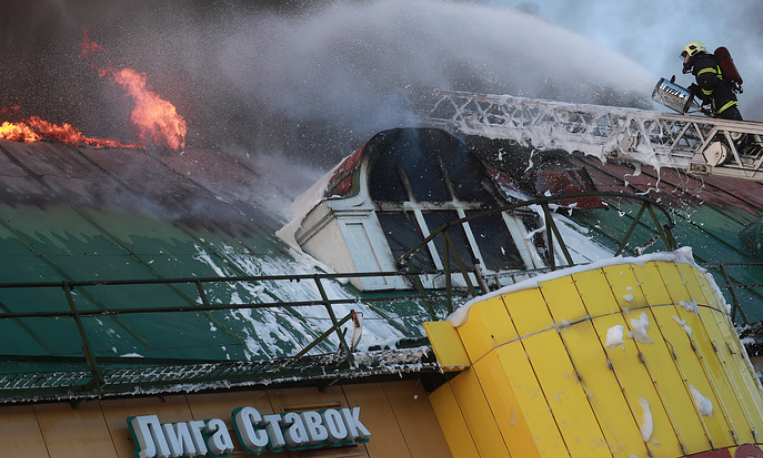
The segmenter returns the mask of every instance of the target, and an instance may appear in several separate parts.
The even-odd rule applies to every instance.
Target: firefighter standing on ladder
[[[690,93],[701,100],[703,105],[711,105],[712,112],[703,111],[711,116],[731,120],[743,120],[738,107],[738,102],[732,85],[722,73],[721,68],[714,55],[709,53],[703,43],[696,41],[687,45],[681,54],[684,61],[683,70],[684,74],[691,72],[696,77],[696,83],[691,84],[688,89]]]

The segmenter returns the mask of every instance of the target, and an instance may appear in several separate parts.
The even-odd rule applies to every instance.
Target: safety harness
[[[699,76],[705,73],[711,72],[715,74],[719,80],[723,80],[723,77],[720,65],[716,65],[716,68],[708,67],[699,71],[696,76]],[[738,105],[738,101],[732,100],[716,110],[716,114],[719,114],[723,112],[727,109],[735,105]],[[714,89],[702,89],[703,94],[707,96],[712,97]]]

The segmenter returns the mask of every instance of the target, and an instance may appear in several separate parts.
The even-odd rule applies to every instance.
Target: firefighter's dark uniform
[[[689,88],[694,95],[702,100],[703,105],[711,104],[713,115],[722,119],[739,120],[743,120],[740,112],[738,108],[738,102],[730,84],[724,80],[720,67],[713,56],[704,52],[700,52],[689,61],[693,64],[692,74],[696,77],[697,84],[692,84]]]

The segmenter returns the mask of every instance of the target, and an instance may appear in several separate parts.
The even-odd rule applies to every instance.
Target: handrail
[[[307,353],[332,335],[336,336],[340,344],[338,353],[323,354],[323,358],[335,373],[349,375],[358,367],[353,352],[342,331],[342,326],[351,319],[354,311],[340,318],[335,315],[334,306],[342,304],[356,304],[361,300],[366,304],[423,299],[434,320],[436,315],[431,302],[439,294],[435,291],[421,291],[398,297],[364,297],[356,296],[330,299],[322,282],[328,280],[362,277],[411,277],[411,272],[369,272],[364,273],[331,273],[280,275],[258,275],[225,277],[113,280],[10,283],[0,283],[0,290],[50,288],[63,292],[61,302],[50,303],[46,310],[15,312],[8,310],[0,313],[0,319],[47,318],[72,318],[79,332],[82,354],[76,357],[87,364],[89,375],[84,384],[78,382],[76,386],[69,386],[62,393],[66,396],[80,397],[95,396],[113,392],[114,387],[126,383],[109,379],[107,372],[101,363],[106,357],[96,355],[83,322],[83,318],[118,315],[195,312],[208,312],[218,310],[228,310],[278,308],[309,306],[325,306],[331,325],[293,355],[283,357],[269,369],[268,378],[283,378],[287,373],[305,374],[301,361],[317,357]],[[198,291],[200,303],[180,301],[178,305],[141,306],[126,308],[105,308],[83,309],[76,304],[77,295],[71,293],[78,288],[93,288],[112,286],[166,285],[173,287],[181,284],[194,285]],[[278,280],[291,282],[310,281],[314,282],[320,297],[313,300],[232,304],[210,303],[204,287],[209,283],[216,284],[239,282],[261,282]],[[327,367],[316,367],[313,371],[321,370],[321,377],[325,377]],[[5,383],[8,376],[0,374],[0,382]],[[50,389],[41,387],[38,391],[47,393]],[[388,369],[376,368],[381,373]],[[368,366],[360,369],[368,372]],[[36,356],[27,356],[32,360]]]
[[[18,282],[0,283],[0,289],[27,288],[52,288],[72,291],[75,287],[100,286],[121,286],[195,284],[199,290],[200,298],[204,298],[201,304],[166,306],[159,306],[147,308],[134,307],[126,308],[107,308],[87,310],[60,310],[21,312],[0,312],[0,319],[74,317],[123,315],[130,314],[207,311],[223,310],[258,309],[280,307],[305,307],[309,306],[351,304],[359,302],[357,297],[331,299],[324,297],[315,300],[266,302],[231,304],[214,304],[206,301],[202,283],[259,282],[281,280],[296,281],[309,280],[357,278],[372,277],[409,277],[416,275],[437,274],[442,272],[425,271],[414,274],[410,272],[387,271],[379,272],[316,274],[238,276],[212,277],[188,277],[149,279],[80,281],[42,282]],[[363,302],[389,302],[390,298],[365,297]],[[422,289],[419,293],[424,295],[423,299],[427,299],[426,292]],[[420,298],[416,294],[408,298]]]

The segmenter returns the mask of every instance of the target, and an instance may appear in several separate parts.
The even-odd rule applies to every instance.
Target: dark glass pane
[[[476,157],[468,153],[465,146],[460,142],[451,145],[449,150],[443,150],[443,160],[448,166],[448,175],[452,184],[454,192],[458,199],[465,202],[480,202],[493,205],[498,200],[494,197],[498,195],[484,167]]]
[[[471,251],[469,248],[463,229],[462,225],[448,227],[448,231],[455,246],[456,251],[464,264],[466,269],[471,271],[473,263]],[[452,211],[448,212],[445,211],[441,212],[424,213],[424,218],[430,232],[431,233],[435,231],[444,224],[459,219],[458,214]],[[442,235],[438,235],[433,241],[437,251],[444,264],[444,244]],[[459,268],[452,251],[449,253],[451,270]]]
[[[418,201],[427,202],[438,202],[451,201],[452,198],[446,186],[438,160],[436,155],[446,146],[448,137],[441,135],[440,131],[430,130],[424,130],[406,129],[393,145],[391,150],[398,159],[410,183],[414,196]]]
[[[384,152],[378,155],[375,161],[372,165],[369,178],[369,192],[373,201],[390,202],[404,202],[409,200],[399,177],[395,164],[395,158],[393,154]]]
[[[394,129],[377,134],[366,146],[366,152],[374,156],[370,171],[369,180],[370,194],[374,201],[400,202],[409,200],[399,173],[405,174],[415,199],[421,202],[445,202],[453,200],[442,172],[445,166],[455,194],[461,200],[467,202],[482,202],[490,204],[495,202],[493,185],[479,160],[469,153],[464,143],[457,138],[445,132],[435,129]]]
[[[526,268],[525,264],[506,226],[501,214],[492,214],[469,222],[474,237],[482,255],[487,270],[495,271],[523,269]]]
[[[378,216],[382,229],[385,234],[393,256],[396,261],[421,241],[420,233],[416,225],[412,214],[398,213],[379,213]],[[411,258],[415,267],[422,270],[433,270],[434,266],[426,247],[423,247]]]

